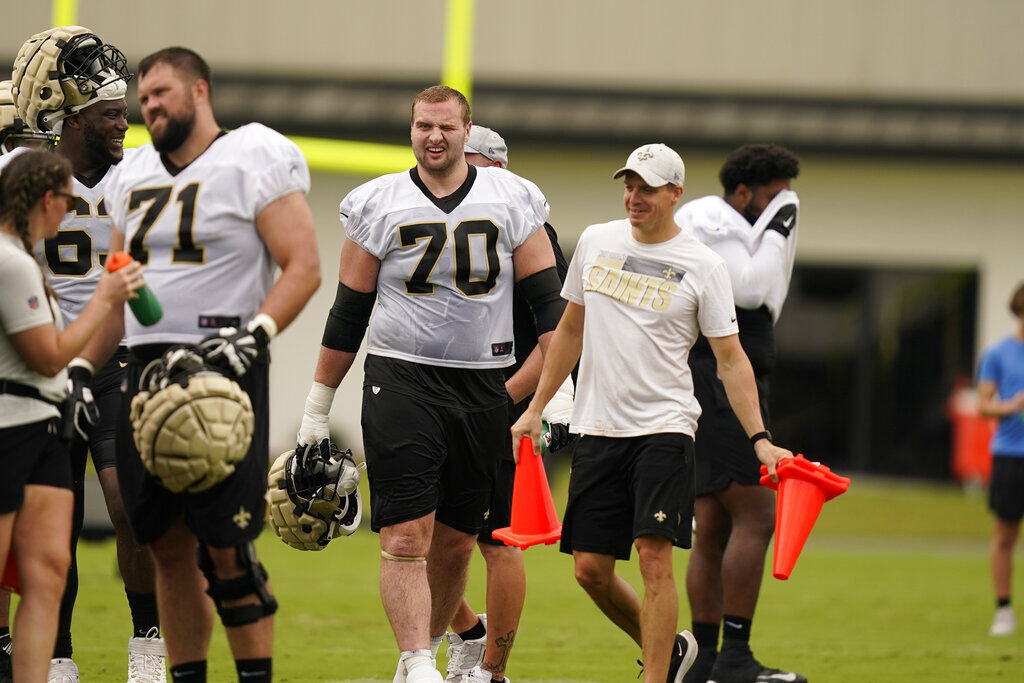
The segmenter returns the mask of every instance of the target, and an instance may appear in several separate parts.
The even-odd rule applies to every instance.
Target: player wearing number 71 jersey
[[[148,328],[120,310],[107,341],[124,330],[129,351],[124,400],[117,442],[118,473],[127,514],[137,541],[149,545],[157,568],[157,596],[173,679],[205,680],[205,658],[212,626],[205,588],[223,621],[241,679],[249,683],[271,680],[272,617],[277,607],[252,544],[262,527],[268,463],[268,341],[296,317],[319,284],[319,257],[306,193],[311,179],[300,149],[281,135],[255,123],[227,133],[217,125],[212,109],[209,67],[199,55],[185,48],[166,48],[143,59],[138,68],[140,109],[153,140],[120,165],[107,191],[106,203],[114,225],[111,250],[123,247],[145,267],[146,282],[163,307],[163,319]],[[228,476],[197,492],[174,490],[144,468],[135,444],[128,412],[145,366],[176,344],[201,343],[207,360],[233,377],[249,398],[256,419],[250,447]],[[275,264],[281,268],[280,278],[273,279]],[[206,458],[218,458],[213,448]]]
[[[463,595],[469,557],[485,518],[497,466],[506,444],[507,400],[502,369],[514,363],[512,319],[513,281],[518,282],[534,310],[542,351],[563,310],[552,248],[543,227],[550,209],[537,186],[503,169],[470,167],[463,150],[470,126],[470,107],[461,92],[439,85],[418,94],[413,103],[411,138],[417,165],[406,172],[383,176],[352,191],[339,205],[345,232],[337,297],[327,321],[318,363],[298,438],[300,447],[322,447],[328,435],[328,413],[337,386],[350,368],[368,325],[362,418],[363,439],[371,492],[372,528],[381,534],[381,598],[401,654],[394,681],[442,681],[434,663],[430,633],[444,633]]]

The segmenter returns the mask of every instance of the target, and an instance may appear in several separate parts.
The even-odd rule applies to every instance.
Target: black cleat
[[[683,679],[683,683],[707,683],[718,654],[718,650],[708,647],[699,649],[694,663]]]
[[[698,655],[698,647],[695,638],[690,631],[684,630],[676,635],[670,662],[667,683],[682,683],[684,676],[690,669]]]
[[[755,659],[748,646],[744,643],[737,646],[723,647],[716,660],[709,676],[707,683],[807,683],[808,679],[799,673],[765,667]]]

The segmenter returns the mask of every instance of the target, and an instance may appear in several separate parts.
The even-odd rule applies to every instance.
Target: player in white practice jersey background
[[[806,681],[802,675],[761,666],[749,649],[751,625],[762,578],[765,554],[774,528],[775,493],[759,484],[760,473],[755,451],[728,401],[709,342],[703,336],[697,340],[690,357],[696,396],[702,408],[695,447],[697,472],[696,495],[696,541],[687,572],[687,589],[693,622],[693,631],[701,650],[697,661],[685,679],[687,683],[751,683],[764,680]],[[718,174],[725,194],[699,198],[683,205],[675,215],[679,225],[722,257],[727,267],[735,300],[739,338],[754,370],[763,421],[770,426],[768,411],[769,379],[775,364],[774,328],[787,294],[796,252],[799,200],[790,183],[799,174],[799,161],[789,150],[775,145],[750,144],[731,152]],[[719,622],[722,630],[722,651],[718,656]]]
[[[470,555],[487,511],[498,461],[507,445],[507,396],[502,369],[514,363],[512,287],[518,281],[536,316],[542,349],[562,310],[552,248],[543,227],[550,209],[536,185],[500,168],[478,168],[465,162],[464,145],[471,126],[469,104],[461,93],[443,85],[423,90],[413,101],[411,139],[417,165],[407,172],[382,176],[353,190],[340,204],[340,216],[347,235],[342,248],[337,298],[329,316],[299,438],[300,445],[317,444],[328,438],[327,418],[335,390],[351,366],[368,325],[362,416],[363,437],[372,504],[371,527],[381,535],[381,598],[401,653],[394,681],[439,681],[429,635],[444,633],[463,594]]]
[[[109,351],[123,333],[129,350],[125,395],[117,441],[118,472],[125,508],[136,540],[150,547],[157,569],[157,597],[174,681],[204,681],[212,617],[204,590],[212,597],[225,628],[240,678],[248,683],[271,680],[274,600],[252,544],[262,526],[267,473],[269,340],[295,318],[319,284],[319,260],[311,214],[306,200],[310,179],[307,165],[298,147],[276,132],[254,122],[227,133],[218,126],[212,110],[210,69],[204,60],[192,50],[177,47],[161,50],[143,59],[139,66],[139,96],[143,117],[153,141],[121,164],[105,199],[114,227],[111,250],[124,248],[145,267],[147,283],[164,311],[159,323],[146,327],[120,310],[97,354]],[[234,376],[251,400],[256,426],[248,452],[229,477],[201,493],[173,493],[143,467],[133,441],[128,408],[144,366],[175,344],[195,344],[205,339],[206,358]],[[282,269],[275,281],[275,265]]]

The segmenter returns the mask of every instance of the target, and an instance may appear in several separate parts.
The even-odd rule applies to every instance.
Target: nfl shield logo
[[[28,300],[28,304],[30,308],[34,310],[38,308],[39,304],[38,296],[31,296]]]

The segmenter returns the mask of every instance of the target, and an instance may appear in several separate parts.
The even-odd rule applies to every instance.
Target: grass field
[[[987,561],[990,524],[982,497],[964,495],[958,488],[855,478],[849,492],[826,505],[789,581],[777,581],[767,573],[753,629],[752,646],[764,663],[801,670],[813,682],[1024,681],[1024,633],[997,640],[986,635],[993,608]],[[377,594],[378,538],[364,528],[352,537],[336,540],[322,553],[303,553],[287,547],[266,531],[257,544],[281,605],[276,621],[275,672],[278,681],[390,681],[398,655]],[[635,681],[638,649],[598,612],[572,578],[571,559],[550,546],[527,550],[528,600],[508,673],[515,682]],[[123,680],[130,620],[116,571],[113,542],[83,543],[79,552],[82,585],[74,625],[75,657],[85,682]],[[222,629],[217,625],[210,654],[210,681],[230,681],[236,678]],[[476,558],[471,572],[470,600],[479,611],[483,609],[483,566]],[[639,587],[635,562],[619,564],[622,574]],[[677,550],[677,581],[681,587],[688,553]],[[565,489],[565,473],[558,470],[552,484],[557,500]],[[680,624],[689,624],[688,605],[680,592]],[[1018,570],[1015,594],[1024,597],[1024,583]]]

